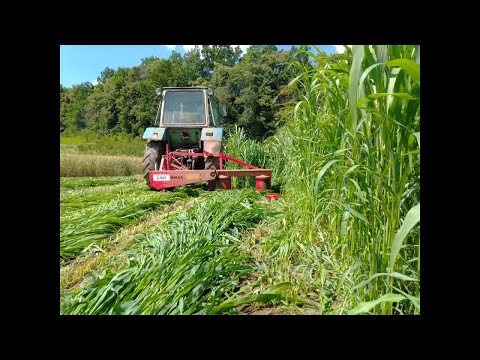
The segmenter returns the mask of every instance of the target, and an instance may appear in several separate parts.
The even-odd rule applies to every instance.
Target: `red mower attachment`
[[[159,190],[169,188],[207,181],[215,181],[216,189],[231,189],[231,177],[240,176],[247,177],[256,176],[256,190],[267,190],[271,188],[271,183],[272,169],[262,169],[223,154],[213,154],[205,151],[197,153],[193,152],[169,152],[167,147],[167,153],[163,155],[160,165],[160,170],[149,172],[150,182],[152,187]],[[210,157],[215,157],[219,158],[219,165],[220,169],[216,170],[212,169],[208,170],[195,170],[187,169],[181,162],[176,159],[181,156]],[[228,170],[223,169],[223,160],[231,161],[246,167],[248,169]]]
[[[279,199],[282,196],[278,193],[271,193],[264,196],[267,200],[271,200],[270,201]]]

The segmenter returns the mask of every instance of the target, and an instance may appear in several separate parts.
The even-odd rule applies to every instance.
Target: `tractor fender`
[[[221,153],[222,149],[222,142],[224,134],[224,130],[221,128],[203,128],[201,134],[201,141],[203,141],[203,147],[204,151],[211,152],[209,153],[216,154]]]
[[[164,128],[154,127],[150,127],[145,129],[142,139],[146,140],[167,141],[167,135],[165,130],[167,130]]]

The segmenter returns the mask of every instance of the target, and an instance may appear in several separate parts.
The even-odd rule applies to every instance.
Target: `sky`
[[[79,84],[83,82],[91,82],[96,85],[96,79],[105,68],[108,67],[115,70],[119,67],[131,67],[140,65],[142,59],[152,56],[160,58],[168,58],[174,50],[183,55],[187,51],[193,48],[196,45],[60,45],[60,82],[63,86],[70,87],[75,84]],[[316,45],[328,54],[335,52],[341,53],[345,50],[342,45]],[[277,48],[283,50],[290,50],[293,45],[277,45]],[[244,53],[250,45],[239,45]]]

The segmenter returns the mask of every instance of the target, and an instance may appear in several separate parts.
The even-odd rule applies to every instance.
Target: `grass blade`
[[[388,293],[375,300],[367,302],[362,302],[349,312],[349,315],[356,315],[368,312],[370,310],[376,306],[377,305],[383,302],[399,302],[406,299],[406,297],[400,294]]]
[[[418,84],[420,84],[420,64],[408,59],[396,59],[394,60],[388,61],[384,63],[385,65],[390,66],[396,66],[400,67],[408,73],[414,82],[415,81]]]
[[[410,209],[406,216],[404,221],[402,225],[396,234],[394,241],[391,248],[390,263],[390,269],[393,270],[395,261],[403,243],[403,242],[412,228],[420,221],[420,203]]]
[[[396,278],[401,280],[410,281],[420,281],[417,279],[415,279],[405,275],[397,272],[392,272],[394,273],[378,273],[373,275],[368,279],[364,281],[361,282],[352,288],[352,290],[355,290],[363,287],[368,284],[372,280],[375,278],[382,276],[386,276]]]

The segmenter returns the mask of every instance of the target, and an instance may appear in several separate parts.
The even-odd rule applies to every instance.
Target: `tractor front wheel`
[[[146,144],[144,153],[143,164],[143,173],[147,184],[151,190],[156,190],[150,185],[149,172],[152,171],[159,170],[160,162],[163,155],[163,148],[161,143],[157,141],[151,141]]]

